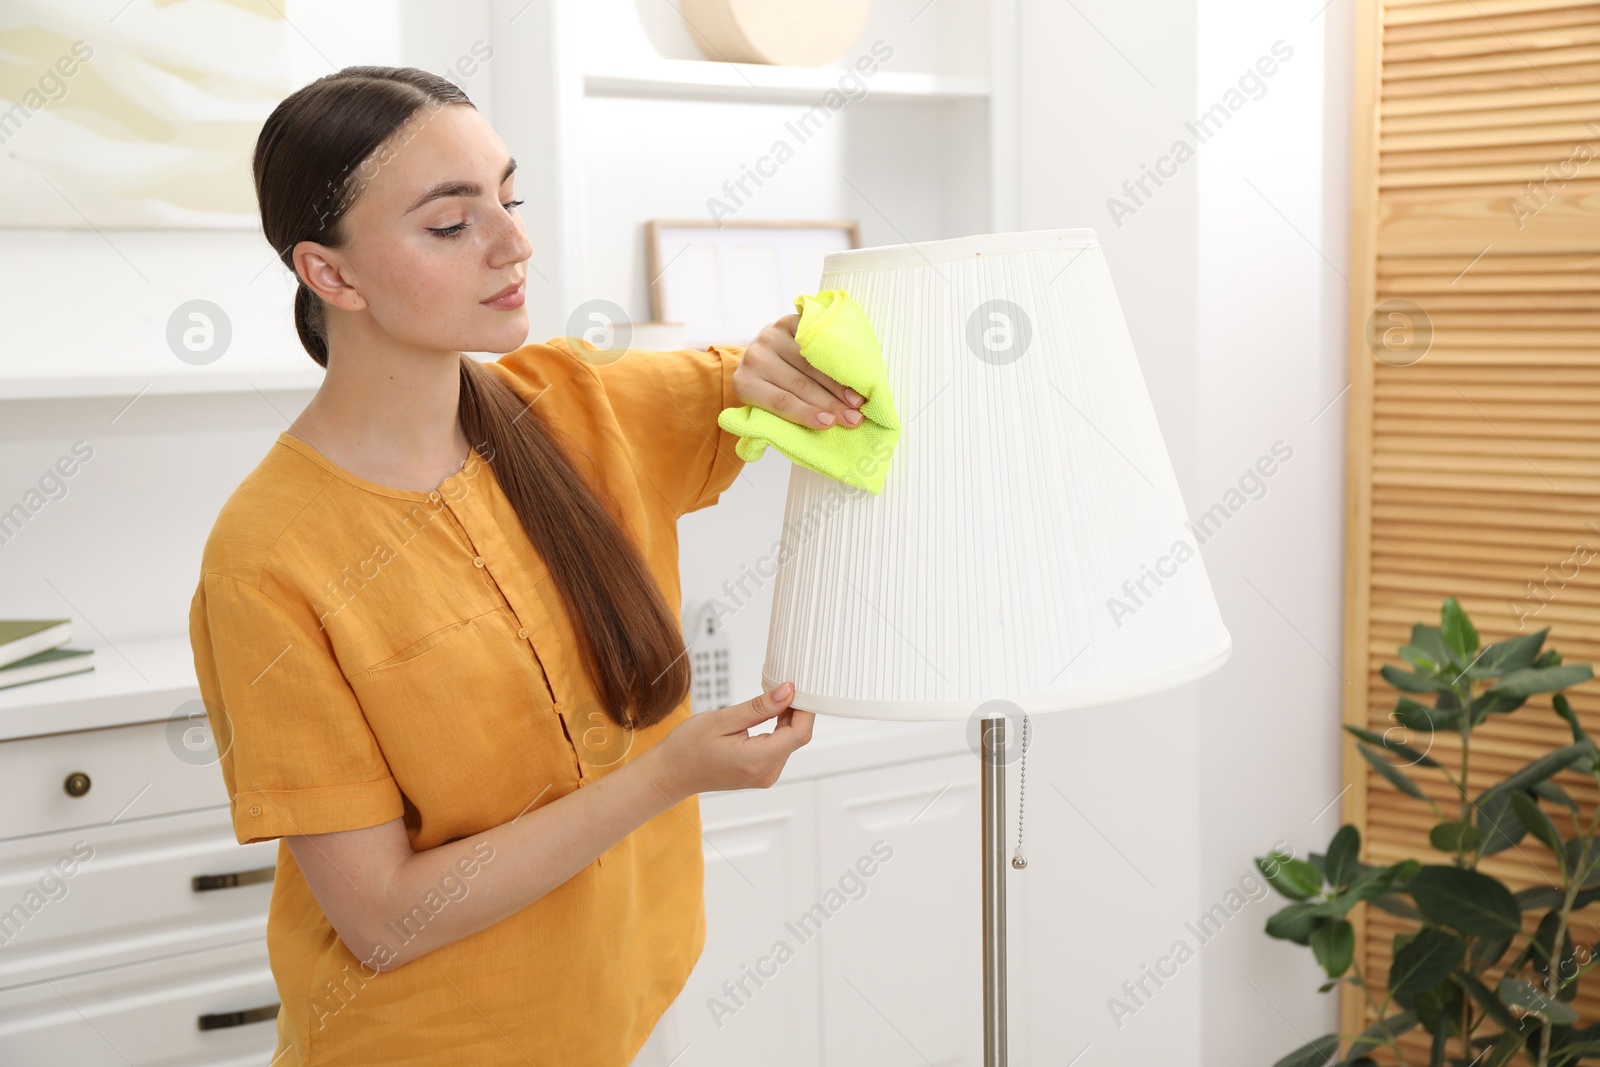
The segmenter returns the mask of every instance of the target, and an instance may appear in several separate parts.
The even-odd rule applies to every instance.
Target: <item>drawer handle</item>
[[[193,892],[203,892],[269,882],[274,880],[275,867],[271,866],[261,868],[223,874],[193,876],[192,881]]]
[[[240,1011],[208,1014],[197,1016],[197,1025],[199,1030],[203,1031],[235,1027],[275,1019],[279,1013],[280,1004],[274,1003],[269,1005]]]
[[[76,798],[86,795],[90,790],[92,782],[88,774],[79,771],[70,773],[65,779],[63,785],[64,791],[70,796]]]

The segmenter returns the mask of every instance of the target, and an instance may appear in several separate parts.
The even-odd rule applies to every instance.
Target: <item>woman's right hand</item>
[[[790,753],[811,739],[814,713],[787,707],[793,693],[792,683],[784,683],[772,691],[736,705],[694,713],[671,730],[648,754],[658,759],[657,770],[663,786],[675,802],[698,792],[771,787],[778,779]],[[747,730],[777,716],[774,730],[750,736]]]

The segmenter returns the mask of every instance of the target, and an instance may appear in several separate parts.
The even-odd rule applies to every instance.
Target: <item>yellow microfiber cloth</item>
[[[853,427],[839,422],[821,429],[801,426],[755,405],[725,408],[717,420],[722,428],[741,437],[734,451],[747,462],[758,459],[769,444],[800,465],[875,494],[880,493],[886,476],[888,461],[902,431],[893,404],[878,339],[862,308],[840,288],[797,297],[794,304],[800,313],[795,336],[802,356],[814,367],[863,396],[862,421]]]

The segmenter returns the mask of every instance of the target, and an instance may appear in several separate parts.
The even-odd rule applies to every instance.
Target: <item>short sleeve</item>
[[[731,378],[743,355],[744,347],[714,345],[707,348],[658,351],[631,350],[611,363],[591,363],[603,385],[614,413],[646,477],[675,503],[678,515],[713,505],[738,475],[745,461],[734,450],[740,438],[719,426],[717,417],[724,408],[738,405]]]
[[[190,605],[190,635],[196,673],[230,800],[234,831],[241,844],[289,835],[316,834],[378,825],[403,815],[403,798],[360,707],[311,609],[292,610],[249,583],[218,573],[205,573]]]

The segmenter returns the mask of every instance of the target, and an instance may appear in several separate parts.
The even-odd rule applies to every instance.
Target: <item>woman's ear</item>
[[[293,260],[297,275],[306,286],[326,303],[345,311],[359,311],[368,307],[364,298],[345,276],[345,267],[337,250],[315,242],[303,241],[295,246]]]

